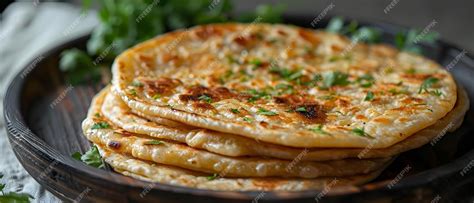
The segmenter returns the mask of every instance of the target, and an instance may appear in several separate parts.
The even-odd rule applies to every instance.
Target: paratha
[[[388,148],[374,149],[340,148],[336,149],[318,148],[307,148],[307,149],[288,147],[258,141],[244,137],[190,126],[167,119],[147,115],[132,111],[128,106],[122,102],[120,98],[112,94],[108,93],[102,106],[101,111],[106,118],[115,125],[129,132],[147,135],[156,138],[172,140],[186,144],[191,147],[198,149],[203,149],[215,153],[228,156],[240,156],[271,157],[283,159],[292,160],[299,156],[305,150],[305,156],[300,157],[301,160],[320,161],[350,158],[378,158],[394,156],[398,154],[421,146],[429,142],[434,138],[443,136],[447,132],[455,130],[462,123],[464,115],[469,107],[469,103],[466,92],[460,86],[458,89],[458,99],[454,109],[434,124],[418,132],[406,139]],[[137,113],[141,116],[134,114]]]
[[[309,179],[267,178],[237,178],[217,177],[210,179],[214,175],[196,172],[176,167],[153,163],[137,159],[132,157],[99,148],[102,156],[107,163],[117,172],[127,176],[147,181],[202,189],[236,191],[290,191],[313,190],[320,190],[330,186],[332,190],[336,190],[340,187],[348,187],[365,183],[373,179],[379,175],[385,166],[376,171],[364,175],[360,175],[340,177],[328,177]]]
[[[331,176],[347,176],[359,174],[365,174],[377,170],[391,160],[391,158],[369,159],[351,159],[328,161],[322,162],[292,161],[254,157],[228,157],[193,148],[179,143],[167,140],[145,137],[125,131],[114,126],[100,114],[100,108],[107,93],[107,89],[103,89],[93,100],[86,119],[83,122],[82,128],[85,135],[91,142],[101,146],[107,146],[108,149],[118,153],[122,153],[140,159],[207,173],[216,173],[225,174],[226,177],[292,177],[311,178]]]
[[[222,132],[235,134],[275,144],[294,147],[360,148],[370,147],[374,149],[389,147],[432,125],[453,109],[457,98],[456,85],[451,75],[437,63],[424,57],[399,51],[387,45],[370,45],[358,43],[338,34],[286,25],[254,24],[238,24],[230,23],[205,25],[162,35],[133,47],[117,57],[113,65],[113,89],[130,108],[148,115],[174,120],[190,125]]]

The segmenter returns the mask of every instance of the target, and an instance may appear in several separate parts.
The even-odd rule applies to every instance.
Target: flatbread
[[[294,147],[361,148],[369,147],[375,149],[386,148],[406,139],[415,133],[434,124],[452,110],[457,100],[456,85],[451,75],[437,63],[422,56],[401,52],[387,45],[370,45],[355,43],[340,35],[285,25],[255,24],[229,24],[205,25],[165,34],[140,44],[126,51],[117,57],[113,65],[113,90],[132,109],[147,115],[174,120],[190,125],[222,132],[235,134],[275,144]]]
[[[101,146],[107,146],[108,149],[118,153],[122,153],[140,159],[207,173],[223,173],[227,177],[291,177],[312,178],[330,176],[348,176],[358,174],[365,174],[377,170],[391,160],[391,158],[369,159],[354,159],[338,160],[322,162],[309,162],[297,160],[291,161],[275,159],[270,159],[254,157],[228,157],[193,148],[176,142],[159,139],[152,139],[135,134],[127,132],[110,124],[100,113],[100,109],[107,92],[107,88],[98,94],[93,100],[88,113],[88,117],[84,120],[82,126],[85,136],[92,142]],[[154,144],[150,145],[146,142],[161,140],[161,144]]]
[[[365,183],[375,178],[380,174],[384,167],[376,171],[364,175],[360,175],[340,177],[329,177],[309,179],[283,178],[231,178],[218,176],[210,180],[213,175],[200,173],[176,167],[139,160],[132,157],[102,149],[103,148],[99,147],[101,154],[104,159],[115,171],[124,175],[146,181],[202,189],[229,191],[291,191],[314,190],[321,190],[328,186],[333,190],[337,190],[342,188]]]
[[[374,158],[391,157],[401,153],[421,146],[429,142],[436,137],[441,137],[447,132],[456,130],[462,122],[465,113],[469,107],[469,101],[466,93],[464,89],[459,86],[457,103],[452,111],[432,125],[418,132],[406,139],[394,145],[387,148],[377,149],[337,148],[339,149],[315,148],[309,148],[305,149],[288,147],[267,143],[232,134],[219,132],[190,126],[167,119],[163,118],[146,115],[138,112],[134,112],[118,97],[112,94],[108,93],[102,106],[101,111],[108,120],[126,131],[179,142],[184,143],[193,148],[206,150],[210,152],[228,156],[242,156],[271,157],[283,159],[292,160],[297,157],[305,150],[305,156],[301,156],[301,160],[310,161],[320,161],[353,158]]]

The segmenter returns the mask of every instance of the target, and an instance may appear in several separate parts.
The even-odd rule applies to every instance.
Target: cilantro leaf
[[[349,84],[348,77],[350,75],[340,72],[336,71],[334,72],[328,72],[323,74],[323,88],[328,88],[330,87],[339,85],[340,86],[345,86]]]
[[[425,79],[421,85],[418,92],[419,94],[423,92],[424,91],[429,93],[431,91],[427,90],[430,88],[440,80],[438,78],[430,77],[426,79]]]
[[[209,96],[204,94],[200,96],[199,95],[198,100],[199,100],[203,101],[207,103],[212,103],[212,98]]]
[[[34,199],[30,194],[24,193],[20,193],[11,192],[4,194],[0,195],[0,202],[5,203],[29,203],[30,201],[30,199]]]
[[[90,128],[93,129],[106,129],[111,128],[110,124],[109,124],[106,122],[98,122],[100,123],[96,123]]]
[[[361,87],[368,88],[372,86],[375,80],[372,76],[368,74],[365,74],[363,75],[359,77],[358,76],[357,82],[359,83]]]
[[[264,109],[265,108],[259,108],[257,112],[257,113],[261,115],[272,116],[278,115],[278,113]]]
[[[438,33],[434,32],[425,33],[425,34],[420,31],[416,29],[411,29],[404,32],[398,32],[395,36],[395,44],[397,48],[401,50],[415,53],[420,54],[422,53],[422,49],[418,44],[418,43],[422,43],[431,44],[435,43],[439,35]]]
[[[214,179],[218,178],[218,174],[216,173],[215,173],[212,175],[207,177],[207,180],[211,181],[212,180],[216,180]]]
[[[357,135],[363,137],[373,138],[373,137],[366,133],[364,128],[355,128],[351,130],[353,131],[352,132]]]
[[[231,108],[231,112],[235,114],[239,114],[241,112],[239,110],[235,108]]]
[[[105,165],[100,154],[98,149],[95,145],[91,147],[91,149],[82,155],[78,152],[73,153],[71,156],[73,158],[77,160],[81,161],[90,166],[97,168],[103,168],[106,166]]]
[[[144,142],[144,145],[158,145],[163,144],[163,142],[158,140],[152,140]]]
[[[364,101],[372,101],[374,98],[374,93],[370,91],[368,93],[367,91],[366,97],[365,95]]]
[[[331,135],[331,134],[327,132],[322,129],[323,127],[323,125],[319,125],[319,126],[312,128],[309,129],[312,131],[318,133],[327,135]]]

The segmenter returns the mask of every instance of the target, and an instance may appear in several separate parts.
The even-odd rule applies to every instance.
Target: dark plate
[[[93,168],[71,158],[70,154],[76,151],[84,152],[91,146],[82,134],[80,126],[86,115],[91,99],[104,85],[98,84],[71,86],[65,82],[64,76],[58,69],[59,54],[62,50],[73,47],[84,48],[88,35],[60,45],[41,55],[18,74],[9,87],[5,100],[5,114],[10,142],[17,157],[25,168],[38,182],[60,198],[69,201],[80,199],[93,202],[98,201],[123,202],[143,201],[178,202],[200,202],[206,200],[210,202],[249,202],[253,200],[277,202],[286,200],[312,202],[320,199],[332,202],[364,200],[384,200],[411,201],[424,200],[429,201],[438,199],[442,201],[473,200],[474,172],[469,171],[474,164],[474,149],[474,140],[470,134],[474,132],[473,112],[469,111],[462,126],[455,133],[449,133],[433,145],[429,144],[421,148],[404,153],[379,177],[370,183],[357,187],[346,188],[339,190],[318,191],[288,192],[233,192],[204,190],[160,184],[153,184],[124,176],[110,171]],[[474,66],[473,57],[468,54],[459,58],[462,49],[440,40],[435,46],[425,46],[428,56],[443,65],[454,64],[450,69],[456,80],[466,88],[471,101],[474,101]],[[395,32],[406,29],[399,26],[380,23],[371,23],[367,25],[382,28],[385,41],[391,43]],[[313,19],[309,17],[293,17],[286,17],[286,23],[307,27]]]

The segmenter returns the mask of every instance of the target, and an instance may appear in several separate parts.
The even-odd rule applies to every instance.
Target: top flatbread
[[[171,119],[191,125],[223,132],[232,133],[276,144],[297,147],[363,147],[382,148],[390,146],[435,123],[452,109],[456,101],[456,85],[450,74],[434,62],[421,56],[400,52],[386,45],[370,45],[355,43],[340,35],[283,25],[253,24],[216,24],[196,27],[186,30],[169,33],[135,46],[117,57],[113,66],[113,89],[130,108],[148,115]]]

